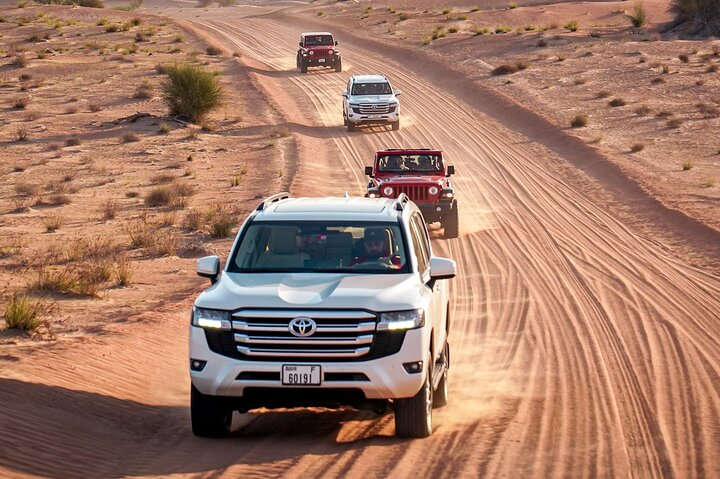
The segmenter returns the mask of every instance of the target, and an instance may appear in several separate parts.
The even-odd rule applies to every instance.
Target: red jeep
[[[427,223],[440,222],[446,238],[457,238],[459,233],[458,206],[449,177],[455,173],[454,165],[445,165],[442,151],[427,149],[387,149],[376,152],[374,166],[365,166],[365,174],[371,177],[365,197],[382,197],[395,198],[401,193],[405,193],[421,210]]]
[[[296,62],[299,70],[303,73],[307,73],[308,67],[329,67],[334,68],[336,72],[342,72],[342,62],[340,53],[335,48],[339,43],[333,39],[332,34],[327,32],[307,32],[301,34]]]

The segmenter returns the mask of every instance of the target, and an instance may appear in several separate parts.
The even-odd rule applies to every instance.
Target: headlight
[[[425,323],[425,315],[424,310],[420,309],[415,310],[391,312],[381,313],[379,322],[377,326],[377,331],[396,331],[414,329],[423,327]]]
[[[386,196],[391,196],[393,192],[393,191],[392,187],[388,186],[383,189],[383,194]]]
[[[330,55],[334,54],[334,50],[330,49],[329,52]]]
[[[349,106],[351,108],[359,108],[359,104],[354,104],[350,103]]]
[[[377,198],[380,196],[379,192],[377,188],[371,188],[373,189],[368,189],[367,196],[370,198]]]
[[[314,55],[314,51],[311,50],[309,53],[310,55]]]
[[[439,191],[437,187],[435,186],[433,186],[428,189],[428,193],[431,195],[436,195],[438,192]]]
[[[223,330],[231,330],[232,328],[229,311],[214,310],[195,307],[193,309],[192,325],[208,329]]]

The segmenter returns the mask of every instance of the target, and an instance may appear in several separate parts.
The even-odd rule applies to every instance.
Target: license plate
[[[325,59],[318,59],[319,64],[320,63],[324,63],[325,61]]]
[[[321,365],[282,365],[282,385],[321,385]]]
[[[376,114],[374,115],[368,115],[368,118],[373,119],[381,118],[382,115]]]

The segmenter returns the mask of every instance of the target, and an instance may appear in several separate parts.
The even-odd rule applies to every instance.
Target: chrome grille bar
[[[358,333],[374,331],[376,326],[376,322],[363,322],[361,323],[345,325],[339,324],[322,324],[317,326],[316,333]],[[234,330],[253,332],[284,332],[289,333],[288,326],[284,325],[261,323],[250,323],[242,321],[233,321],[232,324]]]
[[[345,357],[349,358],[362,356],[369,352],[370,347],[364,347],[352,350],[341,350],[325,349],[305,350],[283,349],[268,349],[252,348],[241,346],[236,346],[239,352],[248,356],[263,357],[325,357],[340,358]]]
[[[364,335],[353,337],[291,337],[287,338],[267,336],[252,336],[236,333],[234,336],[236,342],[245,344],[278,345],[285,345],[289,346],[298,345],[307,345],[350,346],[368,344],[372,343],[373,335]]]

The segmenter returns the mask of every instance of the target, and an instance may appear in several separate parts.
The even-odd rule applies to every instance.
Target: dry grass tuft
[[[645,145],[641,143],[636,143],[631,146],[630,151],[633,153],[637,153],[641,151],[645,148]]]
[[[53,232],[61,228],[65,222],[65,216],[61,213],[51,213],[43,219],[43,223],[45,227],[47,232]]]
[[[156,187],[151,190],[145,198],[145,205],[149,207],[154,207],[171,206],[181,208],[186,207],[189,203],[189,199],[194,193],[194,189],[190,184],[177,182],[170,184]]]
[[[111,199],[100,205],[98,212],[100,216],[101,220],[105,221],[114,219],[117,215],[120,209],[120,204],[117,200]]]
[[[571,127],[576,128],[584,127],[588,125],[589,117],[586,115],[581,115],[583,114],[575,116],[570,123]]]
[[[51,304],[41,300],[32,299],[23,293],[15,293],[7,299],[4,310],[3,318],[8,329],[20,329],[28,331],[35,331],[42,325],[46,317],[50,315],[53,309]]]

